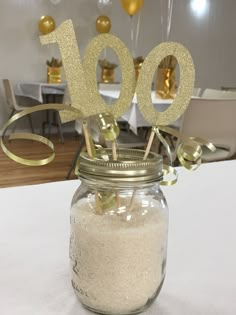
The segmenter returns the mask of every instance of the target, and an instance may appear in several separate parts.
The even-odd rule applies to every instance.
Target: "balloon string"
[[[163,0],[160,1],[161,19],[161,27],[162,41],[166,41],[169,40],[169,36],[171,28],[172,17],[173,5],[173,0],[168,0],[167,7],[167,13],[165,11],[165,5],[163,2]],[[166,18],[165,20],[165,13],[167,14]]]
[[[162,42],[164,42],[164,25],[163,10],[163,0],[160,1],[161,11],[161,28]]]
[[[166,40],[170,39],[169,38],[170,31],[171,27],[172,16],[173,4],[173,0],[168,0],[168,12],[167,25],[167,29]]]
[[[136,36],[135,41],[135,51],[137,51],[138,41],[139,37],[140,25],[141,15],[141,11],[140,11],[137,24]]]
[[[134,21],[133,16],[130,16],[131,32],[131,48],[132,56],[134,59],[135,55],[134,42]]]

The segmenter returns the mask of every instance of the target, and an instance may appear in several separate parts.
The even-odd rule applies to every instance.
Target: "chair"
[[[223,86],[222,85],[221,90],[228,91],[232,91],[236,92],[236,87],[227,87]]]
[[[211,99],[236,99],[236,92],[234,91],[229,91],[213,89],[205,89],[202,95],[202,98]]]
[[[28,108],[30,107],[28,107],[19,105],[16,100],[12,85],[9,79],[3,79],[3,85],[5,93],[6,101],[8,105],[11,110],[10,118],[16,113],[24,110]],[[32,124],[31,114],[27,115],[30,125],[32,132],[33,133],[34,133],[33,122]]]
[[[46,109],[46,114],[47,116],[46,121],[43,122],[43,134],[47,133],[45,132],[46,128],[48,128],[48,132],[49,138],[51,135],[51,127],[53,126],[57,128],[60,135],[62,145],[64,142],[64,138],[62,125],[60,116],[59,111],[47,110]],[[53,103],[57,102],[56,101],[56,96],[58,95],[63,97],[62,98],[62,103],[65,105],[70,105],[70,99],[69,94],[67,86],[64,91],[63,96],[61,95],[63,94],[50,94],[50,88],[45,88],[46,93],[47,91],[46,98],[46,103],[50,103],[49,97],[52,96],[53,96]],[[52,120],[50,117],[50,112],[52,112],[53,118],[52,116]]]
[[[201,88],[196,88],[196,86],[193,90],[192,96],[197,97],[199,97],[201,93],[202,88],[201,90]]]
[[[184,115],[181,131],[184,135],[203,138],[212,142],[216,147],[217,149],[214,153],[204,148],[203,153],[202,160],[208,162],[228,159],[234,155],[236,151],[236,124],[235,120],[236,116],[236,99],[224,99],[226,100],[219,99],[215,100],[211,99],[205,99],[201,98],[197,99],[192,98],[188,107]]]

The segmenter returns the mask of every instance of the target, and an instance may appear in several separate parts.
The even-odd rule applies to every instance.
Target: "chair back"
[[[182,122],[181,132],[186,135],[196,137],[200,137],[210,141],[214,144],[224,147],[229,149],[229,157],[236,153],[236,99],[218,99],[218,100],[198,98],[192,98],[188,107],[184,115],[183,124]]]
[[[213,89],[205,89],[202,95],[202,98],[211,99],[236,99],[236,92],[234,91],[229,91]]]
[[[192,96],[197,97],[199,97],[201,93],[201,88],[196,88],[196,86],[193,90]]]
[[[14,92],[12,86],[11,82],[7,79],[3,79],[3,85],[5,93],[6,100],[9,107],[13,110],[13,109],[15,110],[19,109],[17,107],[17,104]]]

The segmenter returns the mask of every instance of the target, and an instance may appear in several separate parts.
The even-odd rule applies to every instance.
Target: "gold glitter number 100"
[[[57,43],[61,53],[72,106],[78,109],[84,117],[90,116],[107,111],[113,114],[115,118],[122,116],[128,109],[132,101],[136,86],[136,91],[138,103],[141,112],[145,119],[152,125],[167,125],[178,119],[186,109],[191,97],[194,84],[194,67],[192,59],[187,49],[178,43],[173,43],[169,42],[163,43],[154,48],[146,58],[142,66],[138,79],[137,86],[136,85],[133,61],[128,49],[122,41],[113,35],[109,34],[104,34],[96,36],[90,43],[85,52],[84,60],[82,65],[79,49],[71,20],[68,20],[63,23],[53,32],[47,35],[41,37],[42,44]],[[169,55],[173,55],[177,58],[180,69],[180,84],[177,95],[171,106],[164,112],[159,112],[155,110],[152,103],[150,90],[156,68],[163,59]],[[97,87],[96,70],[98,58],[102,50],[107,47],[112,48],[116,53],[119,59],[121,68],[122,81],[120,96],[113,106],[107,104],[100,95]]]

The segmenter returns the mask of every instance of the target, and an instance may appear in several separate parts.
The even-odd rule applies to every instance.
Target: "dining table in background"
[[[44,104],[55,103],[62,103],[65,92],[67,85],[66,83],[55,83],[29,82],[18,82],[15,87],[15,95],[19,97],[26,97],[37,101],[41,104],[46,103]],[[46,120],[42,124],[42,128],[43,132],[41,133],[45,134],[47,129],[49,137],[51,136],[51,131],[52,127],[56,127],[59,132],[62,144],[64,141],[63,130],[59,115],[57,111],[50,110],[46,110]]]
[[[53,83],[33,82],[17,82],[15,88],[15,93],[17,96],[28,97],[38,101],[39,103],[43,103],[45,100],[45,95],[46,97],[50,95],[51,95],[55,97],[58,96],[56,95],[63,96],[67,85],[64,81],[64,83],[59,83],[51,84]],[[54,98],[54,102],[55,104],[55,100]]]
[[[235,295],[236,289],[236,253],[235,249],[236,239],[236,204],[234,179],[236,175],[236,160],[228,161],[204,164],[196,171],[191,172],[181,168],[177,168],[179,175],[178,183],[171,187],[163,187],[170,211],[170,215],[167,268],[166,278],[160,295],[151,307],[143,315],[236,315]],[[80,180],[71,180],[44,184],[0,189],[1,206],[0,211],[0,307],[2,315],[87,315],[92,314],[81,306],[72,288],[70,277],[69,248],[70,230],[69,210],[73,194],[80,184]],[[35,174],[39,171],[35,167]]]
[[[50,95],[55,97],[58,95],[64,95],[67,84],[66,83],[52,84],[36,82],[17,82],[15,89],[15,94],[18,96],[22,96],[29,97],[38,101],[42,104],[45,100],[46,95],[46,103],[48,103]],[[139,109],[136,95],[134,95],[132,102],[130,106],[126,112],[120,118],[128,123],[131,130],[136,134],[138,127],[150,127],[150,125],[144,118]],[[151,94],[152,103],[156,110],[161,112],[167,109],[172,103],[174,99],[162,99],[157,96],[155,91],[152,91]],[[120,92],[116,88],[114,83],[114,90],[106,89],[106,85],[99,89],[100,94],[108,104],[112,105],[112,103],[118,99]],[[176,124],[177,128],[180,125],[179,120]],[[55,98],[54,100],[51,102],[55,102]],[[80,130],[79,126],[77,129]]]
[[[121,118],[129,123],[129,127],[136,135],[139,127],[149,127],[151,126],[145,119],[140,111],[138,106],[138,102],[137,98],[135,94],[129,108],[126,113],[123,114]],[[174,99],[162,99],[158,97],[157,96],[155,91],[151,91],[151,97],[152,103],[154,107],[157,111],[162,112],[166,110],[172,103]],[[99,90],[99,91],[101,95],[107,103],[112,105],[119,97],[120,93],[120,91],[116,90],[107,90],[104,88]],[[177,121],[175,124],[176,128],[180,126],[180,121]]]

